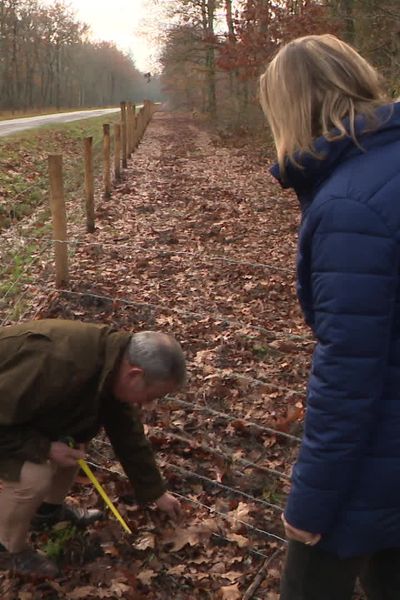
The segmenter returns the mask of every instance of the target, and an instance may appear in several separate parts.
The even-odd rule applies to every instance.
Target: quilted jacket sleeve
[[[309,258],[310,281],[314,318],[313,327],[317,340],[309,382],[305,432],[298,460],[293,470],[292,485],[285,513],[287,521],[297,528],[316,533],[328,532],[356,480],[361,458],[368,450],[369,438],[376,422],[375,416],[382,395],[390,338],[397,281],[398,261],[397,243],[380,216],[366,205],[351,199],[331,198],[316,209],[309,219],[304,237]]]

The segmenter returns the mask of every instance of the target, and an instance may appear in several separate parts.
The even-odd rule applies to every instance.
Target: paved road
[[[0,137],[11,135],[26,130],[40,127],[40,126],[58,123],[65,123],[78,120],[100,116],[119,111],[119,108],[111,108],[107,109],[103,109],[79,111],[64,113],[59,113],[26,118],[20,118],[0,121]]]

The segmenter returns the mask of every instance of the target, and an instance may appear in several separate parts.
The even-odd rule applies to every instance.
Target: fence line
[[[31,190],[35,188],[40,189],[38,190],[43,191],[41,187],[36,183],[35,183],[20,191],[14,196],[14,194],[12,197],[13,201],[22,196]],[[14,205],[10,205],[12,209],[12,207]]]
[[[163,466],[179,471],[189,476],[208,483],[232,494],[239,495],[244,497],[251,501],[262,505],[266,507],[277,511],[282,512],[283,508],[282,506],[272,503],[256,497],[243,491],[226,485],[185,468],[171,463],[167,461],[162,461]],[[95,448],[95,452],[103,459],[107,458]],[[102,440],[102,444],[110,448],[112,448],[111,444]]]
[[[23,270],[12,283],[8,289],[6,291],[1,297],[0,300],[4,300],[14,288],[21,279],[26,274]],[[49,248],[50,247],[47,247],[42,250],[28,262],[24,264],[24,267],[29,267],[33,265]],[[11,267],[13,263],[12,262],[8,264]]]
[[[100,246],[103,248],[110,248],[113,250],[117,250],[128,247],[130,251],[138,252],[142,252],[146,254],[155,254],[154,258],[162,258],[165,256],[186,256],[191,259],[197,257],[205,262],[208,260],[217,261],[219,260],[234,265],[239,265],[274,271],[279,271],[293,275],[293,270],[278,266],[271,263],[264,263],[241,260],[236,260],[227,256],[216,254],[206,254],[202,252],[185,252],[181,250],[170,250],[158,246],[156,250],[153,248],[149,248],[131,243],[126,243],[116,245],[117,239],[113,242],[95,242],[86,240],[82,238],[70,238],[67,240],[61,240],[53,239],[52,241],[62,244],[72,244],[84,246]],[[30,236],[21,236],[21,240],[41,241],[47,238],[38,238]]]
[[[223,515],[223,513],[220,513],[211,507],[208,506],[195,499],[191,498],[180,493],[175,491],[170,491],[170,493],[176,497],[194,504],[203,508],[207,509],[208,512]],[[108,468],[93,462],[94,461],[87,461],[89,465],[96,469],[116,475],[122,479],[127,479],[125,474],[113,469]],[[223,539],[231,544],[235,544],[235,540],[230,540],[224,536],[218,534],[211,530],[214,537]],[[264,558],[270,558],[262,552],[249,548],[248,551],[253,554],[258,555]],[[264,530],[258,530],[267,535],[275,537],[273,538],[278,538],[278,540],[287,544],[287,541],[280,537],[275,535],[270,532],[264,532]]]
[[[228,453],[229,449],[225,447],[220,450],[199,442],[194,438],[191,439],[171,432],[167,432],[167,435],[177,440],[191,445],[194,440],[196,445],[194,449],[200,448],[206,452],[212,454],[223,457],[235,463],[239,463],[246,467],[256,469],[278,477],[283,479],[290,480],[290,476],[284,473],[271,468],[266,467],[239,457],[230,456]]]
[[[221,321],[222,324],[233,325],[243,329],[251,329],[272,337],[272,341],[277,340],[284,340],[305,339],[301,336],[296,336],[288,335],[280,337],[276,336],[273,332],[262,327],[244,323],[240,321],[230,319],[218,314],[194,311],[189,311],[151,302],[136,302],[124,298],[109,296],[102,294],[95,294],[88,292],[80,292],[63,288],[56,288],[45,287],[44,290],[81,297],[91,297],[98,300],[106,301],[112,303],[115,301],[123,303],[129,306],[154,308],[176,313],[185,316],[190,316],[198,318],[212,319],[216,321]],[[264,386],[268,382],[262,382]]]
[[[256,527],[232,515],[225,514],[196,500],[195,503],[207,509],[211,512],[220,516],[226,520],[230,521],[234,521],[239,523],[244,526],[253,531],[264,536],[270,537],[275,539],[286,544],[287,542],[285,539],[273,533]],[[95,468],[112,473],[122,478],[127,479],[126,475],[119,471],[107,468],[99,465],[91,461],[86,461],[89,465]],[[178,494],[174,491],[175,495]]]
[[[230,516],[204,504],[196,500],[195,503],[207,509],[211,512],[220,516],[226,520],[231,521],[231,520],[237,522],[251,530],[255,532],[264,536],[270,537],[283,543],[287,544],[287,540],[273,533],[256,527],[247,522],[240,519],[238,517]]]
[[[191,316],[200,316],[201,313],[196,313],[187,311],[183,311],[169,307],[152,303],[131,301],[123,298],[106,296],[102,295],[83,292],[78,292],[70,290],[44,287],[42,290],[54,292],[55,291],[66,294],[82,297],[91,297],[96,299],[105,300],[112,303],[115,301],[123,303],[129,306],[155,308],[159,308],[180,314],[187,314]],[[303,396],[305,392],[298,390],[294,390],[290,388],[269,383],[269,382],[231,371],[228,372],[223,369],[214,368],[215,372],[223,377],[239,379],[253,384],[258,385],[275,390],[281,391],[287,394]],[[241,328],[255,328],[252,326],[241,323]],[[216,318],[216,317],[207,313],[202,313],[207,317]],[[195,363],[191,362],[187,363],[197,367],[199,366]],[[222,318],[218,318],[217,320],[222,320]],[[225,320],[225,322],[231,322]]]
[[[52,209],[57,205],[59,208],[59,213],[52,212],[53,216],[53,228],[55,243],[55,258],[56,284],[60,285],[61,277],[64,284],[68,282],[68,263],[65,252],[62,252],[60,245],[56,240],[60,238],[66,241],[66,236],[59,234],[56,226],[59,220],[54,216],[65,212],[64,187],[64,178],[62,172],[63,157],[60,153],[57,157],[53,156],[49,156],[49,170],[51,186],[50,202]],[[155,104],[150,101],[144,101],[144,107],[139,111],[138,120],[140,124],[134,132],[132,128],[127,132],[127,103],[124,101],[120,103],[123,153],[122,158],[122,167],[127,168],[127,157],[130,156],[128,145],[132,147],[132,137],[134,133],[139,143],[156,109]],[[111,196],[111,155],[110,150],[111,144],[109,123],[103,126],[103,181],[105,198]],[[87,220],[95,215],[88,201],[86,204],[87,211],[90,207],[90,215],[87,213]],[[133,103],[128,103],[128,111],[131,117],[133,107]],[[85,170],[84,168],[85,175],[89,163],[84,161]],[[94,219],[89,222],[94,230]],[[90,153],[92,157],[92,147]],[[129,123],[133,120],[130,118]]]
[[[228,514],[222,513],[211,507],[195,499],[186,496],[172,490],[171,494],[177,497],[182,499],[187,500],[196,505],[206,509],[211,513],[222,517],[226,520],[234,520],[244,525],[250,529],[252,529],[268,537],[272,537],[283,544],[287,545],[287,540],[277,535],[270,532],[253,527],[252,525],[242,521],[240,519],[233,517],[229,518]],[[254,551],[265,558],[269,558],[261,552]],[[226,539],[232,543],[232,540]],[[219,534],[214,534],[219,536],[220,538]]]
[[[232,494],[238,495],[242,496],[251,501],[262,505],[268,508],[281,512],[284,507],[264,500],[256,497],[241,490],[228,486],[217,481],[209,478],[205,476],[166,461],[163,461],[163,465],[173,469],[181,472],[191,477],[208,483]]]
[[[163,461],[163,465],[181,472],[200,480],[206,482],[231,493],[237,494],[257,503],[281,512],[283,507],[268,501],[261,498],[257,498],[254,496],[237,488],[233,488],[215,480],[185,468],[178,465],[175,465],[167,461]],[[112,449],[111,443],[104,440],[98,440],[105,446]],[[107,458],[96,449],[96,453],[103,459]]]
[[[103,242],[89,241],[82,238],[70,238],[67,240],[51,240],[63,244],[71,244],[85,246],[99,246],[105,248],[109,247],[114,250],[127,247],[131,250],[148,254],[156,254],[155,258],[161,258],[164,256],[186,256],[190,258],[198,257],[205,262],[207,260],[228,262],[230,264],[247,266],[269,270],[273,270],[282,272],[293,275],[293,270],[278,266],[271,263],[263,263],[248,261],[239,261],[223,255],[219,255],[207,254],[199,252],[190,252],[175,250],[170,250],[160,247],[150,249],[140,245],[126,242],[119,244],[119,239],[112,242]],[[38,238],[30,236],[21,236],[22,240],[41,241],[46,238]]]
[[[239,420],[245,422],[248,426],[253,427],[266,432],[272,435],[277,435],[298,443],[302,441],[300,437],[268,427],[259,424],[248,420],[244,417],[240,416],[234,416],[224,412],[218,411],[207,406],[201,406],[197,404],[193,404],[189,402],[180,399],[174,398],[167,398],[172,402],[177,403],[190,408],[197,411],[206,412],[225,419],[231,421],[237,421]]]
[[[156,259],[165,256],[181,256],[191,258],[198,258],[202,261],[222,261],[229,264],[271,270],[284,273],[292,273],[291,270],[270,264],[246,261],[238,261],[225,256],[212,255],[195,252],[174,251],[161,249],[155,251],[140,247],[133,247],[133,251],[151,254],[157,253]],[[254,496],[238,489],[226,485],[205,476],[166,461],[164,466],[178,471],[188,476],[205,482],[229,493],[239,495],[255,503],[280,512],[282,507]],[[256,534],[271,538],[284,544],[288,543],[285,539],[274,533],[257,527],[231,514],[226,514],[198,501],[174,492],[174,495],[204,508],[213,515],[217,515],[225,520],[237,522]],[[56,291],[61,293],[92,297],[105,300],[121,302],[133,306],[145,306],[151,308],[165,310],[198,317],[201,313],[181,310],[151,303],[135,302],[125,299],[59,289],[57,290],[51,289],[52,292]],[[217,370],[223,377],[232,377],[293,394],[300,394],[301,392],[273,384],[238,373],[229,373],[222,369]],[[227,320],[224,316],[202,313],[204,317],[241,327],[246,329],[250,328],[264,333],[269,336],[274,335],[273,339],[280,339],[271,332],[264,328],[246,324],[239,321]],[[50,245],[55,243],[95,245],[105,247],[116,247],[111,243],[98,243],[76,240],[61,240],[26,237],[25,240],[46,242]],[[238,458],[237,461],[249,467],[260,469],[288,480],[287,474]],[[298,441],[298,438],[271,428],[262,427],[248,421],[249,425],[261,428],[266,431]],[[248,549],[251,553],[269,560],[273,559],[277,552],[270,556],[256,550]],[[25,273],[21,273],[3,296],[5,300]],[[33,265],[48,250],[47,246],[25,266]],[[120,472],[111,470],[89,462],[94,467],[106,470],[121,476]],[[233,541],[211,530],[212,535],[233,543]],[[14,197],[25,194],[28,190],[38,186],[33,185]],[[30,289],[27,289],[18,301],[20,303]],[[118,249],[128,247],[127,243],[118,246]],[[211,411],[219,416],[223,415],[217,411]],[[308,339],[299,335],[296,339]],[[9,312],[3,322],[7,320]],[[129,247],[132,252],[132,244]],[[236,416],[231,420],[237,420]]]
[[[242,496],[254,502],[275,510],[282,511],[283,507],[256,497],[243,491],[226,485],[222,483],[187,469],[171,463],[167,461],[163,461],[163,465],[173,469],[177,470],[190,476],[206,482],[214,486],[234,494]],[[111,444],[108,442],[103,440],[99,440],[105,447],[112,448]],[[96,452],[101,458],[105,459],[106,457],[100,453],[96,448]]]

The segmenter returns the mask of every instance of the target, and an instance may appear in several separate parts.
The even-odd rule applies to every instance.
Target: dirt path
[[[100,556],[87,562],[82,550],[80,565],[66,553],[65,561],[71,568],[66,578],[32,595],[32,599],[51,598],[51,589],[56,589],[59,598],[136,598],[190,600],[196,598],[236,600],[242,598],[264,561],[273,557],[255,598],[278,599],[279,562],[284,546],[279,518],[298,441],[278,434],[299,435],[301,427],[302,402],[312,343],[302,321],[294,294],[294,258],[299,214],[293,195],[282,192],[267,173],[266,159],[250,148],[223,147],[185,114],[157,113],[111,200],[98,202],[96,232],[90,236],[73,230],[75,252],[72,262],[70,291],[53,291],[51,269],[44,264],[32,274],[36,305],[30,316],[70,318],[105,322],[131,329],[160,329],[176,334],[188,356],[190,379],[187,391],[146,415],[146,426],[171,489],[181,497],[185,510],[185,522],[175,530],[154,513],[120,505],[135,529],[133,545],[121,540],[119,528],[109,521],[93,530]],[[107,470],[117,468],[105,439],[93,442],[92,460]],[[103,479],[114,499],[126,498],[127,484],[118,477],[104,470]],[[82,481],[75,490],[89,505],[97,499]],[[29,584],[15,584],[13,599],[17,590],[30,592]]]

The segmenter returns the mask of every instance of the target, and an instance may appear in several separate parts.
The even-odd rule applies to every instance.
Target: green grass
[[[60,562],[64,556],[65,548],[71,540],[75,539],[79,534],[76,527],[67,525],[60,524],[59,528],[56,526],[52,528],[47,541],[42,549],[46,554],[48,558],[56,562]]]
[[[93,158],[96,182],[100,180],[102,168],[102,153],[103,123],[107,122],[113,125],[119,118],[119,113],[63,124],[55,124],[28,131],[6,138],[0,138],[0,231],[4,231],[17,224],[25,217],[33,216],[28,227],[24,227],[23,236],[38,240],[5,250],[3,245],[1,254],[0,283],[0,309],[4,310],[8,307],[8,319],[15,320],[27,310],[23,298],[14,301],[21,294],[23,286],[29,282],[30,266],[37,256],[45,247],[43,241],[51,237],[51,230],[49,201],[48,154],[63,154],[64,185],[66,200],[71,202],[68,217],[69,222],[80,219],[83,233],[85,219],[83,213],[84,183],[83,141],[85,137],[93,136]]]
[[[48,171],[47,160],[48,154],[63,154],[65,187],[67,193],[83,188],[83,138],[93,136],[94,158],[95,169],[98,174],[101,170],[101,158],[102,126],[104,122],[115,123],[119,117],[119,112],[106,116],[59,125],[50,125],[29,131],[7,138],[0,138],[0,229],[7,227],[24,217],[30,214],[39,206],[48,202]]]

